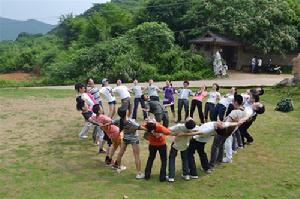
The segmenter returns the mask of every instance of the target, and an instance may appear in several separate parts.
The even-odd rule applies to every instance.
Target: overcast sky
[[[93,3],[103,3],[111,0],[0,0],[0,16],[7,18],[20,20],[35,19],[41,21],[51,24],[57,24],[60,16],[64,14],[73,13],[75,16],[82,13],[93,5]]]

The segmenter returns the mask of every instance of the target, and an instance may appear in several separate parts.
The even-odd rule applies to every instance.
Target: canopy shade
[[[243,45],[241,43],[225,37],[225,36],[217,34],[210,32],[208,32],[201,37],[194,39],[190,40],[189,43],[198,44],[216,44],[226,46],[239,46]]]

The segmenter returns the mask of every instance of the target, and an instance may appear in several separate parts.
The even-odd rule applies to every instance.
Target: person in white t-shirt
[[[134,104],[132,118],[133,119],[135,120],[137,117],[137,112],[139,103],[140,103],[142,108],[146,106],[145,105],[144,101],[141,97],[143,93],[143,92],[145,89],[145,87],[143,87],[138,84],[138,80],[136,78],[133,82],[134,86],[130,88],[130,90],[129,91],[134,93]],[[144,120],[147,118],[147,114],[144,110],[143,112]]]
[[[130,117],[132,112],[132,107],[131,98],[128,87],[123,85],[122,86],[122,82],[119,78],[119,80],[117,80],[117,86],[114,88],[112,90],[113,93],[118,93],[121,99],[121,107],[128,110],[127,115],[128,113],[128,117]]]
[[[217,91],[219,91],[219,85],[215,83],[212,85],[212,89],[208,94],[207,100],[205,104],[204,111],[204,116],[206,123],[208,120],[208,115],[209,115],[211,122],[213,119],[213,115],[215,107],[217,103],[220,99],[221,98],[221,94]]]
[[[188,88],[189,84],[189,81],[184,81],[183,84],[183,88],[177,90],[176,92],[178,95],[178,119],[176,123],[180,123],[181,121],[181,112],[183,107],[184,107],[185,113],[185,120],[188,117],[189,113],[189,97],[192,96],[193,96],[192,90]]]
[[[153,79],[150,79],[149,82],[149,84],[147,88],[148,93],[148,97],[149,96],[151,101],[159,101],[159,97],[158,92],[162,91],[160,89],[160,88],[155,85],[154,84],[154,83]]]
[[[109,108],[109,117],[113,118],[116,112],[116,107],[115,109],[116,101],[114,94],[113,95],[112,89],[109,85],[108,79],[104,78],[102,81],[102,89],[101,87],[100,92],[105,98],[108,102]]]

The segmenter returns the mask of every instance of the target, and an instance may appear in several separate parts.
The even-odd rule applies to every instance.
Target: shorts
[[[130,111],[132,110],[132,106],[131,99],[130,97],[126,98],[125,98],[121,100],[121,107]]]
[[[112,101],[107,103],[110,105],[115,105],[116,103],[116,101]]]
[[[124,144],[128,145],[129,144],[139,144],[139,139],[127,139],[123,138],[123,140]]]
[[[90,120],[88,119],[92,117],[93,113],[94,112],[89,111],[81,114],[83,115],[83,116],[86,121]]]
[[[122,141],[122,138],[121,133],[117,138],[113,138],[111,139],[113,147],[115,148],[113,149],[116,149],[120,146]]]
[[[105,134],[103,138],[103,140],[107,141],[108,145],[111,146],[112,144],[112,140],[108,137],[106,133]]]

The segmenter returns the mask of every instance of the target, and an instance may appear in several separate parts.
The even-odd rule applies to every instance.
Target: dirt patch
[[[18,72],[14,72],[16,73],[0,74],[0,80],[10,80],[21,81],[30,79],[33,75],[30,73]]]

